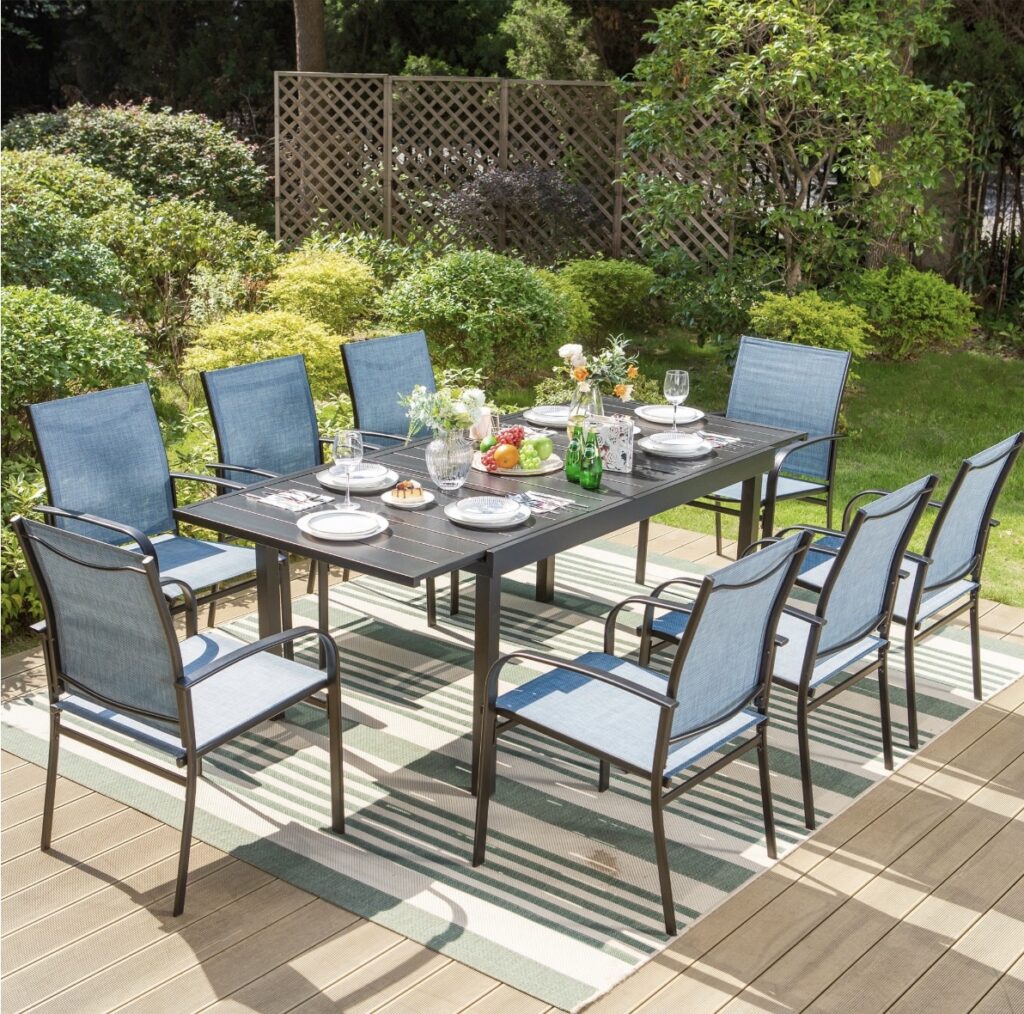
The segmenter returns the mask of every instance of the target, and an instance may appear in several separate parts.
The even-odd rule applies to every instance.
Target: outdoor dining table
[[[360,542],[330,542],[307,536],[296,525],[297,515],[249,497],[295,488],[343,497],[317,483],[316,474],[326,466],[260,482],[174,511],[178,520],[256,544],[258,621],[260,638],[279,632],[282,628],[278,552],[285,552],[412,587],[459,569],[475,576],[472,758],[473,788],[482,732],[487,672],[499,654],[501,576],[537,562],[537,598],[543,602],[553,599],[556,555],[737,482],[743,483],[738,543],[740,552],[758,538],[759,492],[763,475],[771,469],[776,451],[807,434],[710,416],[685,428],[737,439],[700,459],[671,459],[635,450],[633,471],[628,474],[605,470],[599,491],[590,492],[568,482],[563,472],[518,478],[472,470],[464,487],[452,496],[438,491],[436,504],[414,512],[386,506],[376,495],[361,498],[364,508],[386,515],[390,527],[380,534]],[[576,505],[553,513],[535,515],[517,527],[499,532],[455,526],[442,511],[451,500],[481,494],[510,494],[532,491],[572,498]],[[434,490],[425,463],[425,438],[374,452],[366,456]],[[555,453],[565,457],[567,441],[564,431],[552,436]],[[608,399],[604,411],[629,411],[627,407]],[[644,433],[669,429],[643,422]],[[531,424],[516,416],[502,421]]]

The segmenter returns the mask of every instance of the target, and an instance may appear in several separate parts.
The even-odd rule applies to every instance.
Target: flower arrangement
[[[410,394],[399,399],[400,404],[405,407],[410,422],[408,434],[410,438],[422,429],[429,429],[438,432],[448,432],[467,429],[475,425],[482,415],[489,410],[484,392],[481,388],[482,377],[478,371],[464,370],[447,370],[442,375],[440,385],[436,391],[430,392],[422,385],[416,385]]]
[[[585,355],[580,344],[565,344],[557,351],[564,364],[554,369],[556,374],[566,371],[582,393],[588,393],[593,386],[600,392],[628,401],[632,393],[632,381],[638,377],[640,372],[637,363],[638,355],[628,349],[629,341],[621,335],[610,338],[607,348],[589,357]]]

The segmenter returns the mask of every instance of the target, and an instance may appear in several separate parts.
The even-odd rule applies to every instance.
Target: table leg
[[[536,601],[548,603],[553,601],[554,597],[555,575],[555,557],[548,557],[537,562],[536,568]]]
[[[276,549],[256,544],[255,549],[259,638],[263,638],[278,633],[282,630],[282,611],[278,553]],[[275,649],[279,654],[281,649]]]
[[[755,541],[760,537],[758,530],[758,523],[760,503],[758,494],[761,488],[761,476],[757,475],[743,480],[742,487],[738,535],[737,544],[737,559]]]
[[[478,574],[475,583],[475,621],[471,785],[471,789],[475,792],[484,724],[484,711],[487,704],[487,675],[499,653],[501,579],[499,575]]]

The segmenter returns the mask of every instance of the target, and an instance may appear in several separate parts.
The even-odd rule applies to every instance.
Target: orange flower
[[[583,382],[589,377],[589,371],[583,366],[574,368],[573,373],[574,379],[578,382]]]
[[[635,379],[639,374],[639,368],[635,365],[630,365],[627,370],[627,375],[629,379]]]
[[[621,399],[625,397],[627,387],[624,383],[616,384],[613,390],[614,396]]]

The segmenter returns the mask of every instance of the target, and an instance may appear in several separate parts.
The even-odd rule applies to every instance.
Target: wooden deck
[[[737,893],[630,978],[588,1008],[588,1013],[609,1012],[871,1011],[1024,1012],[1024,681],[1019,681],[963,719],[770,870]],[[385,1011],[391,1014],[537,1014],[554,1008],[198,841],[194,844],[188,908],[177,920],[169,915],[178,835],[172,827],[63,778],[59,782],[53,851],[38,851],[43,769],[2,753],[2,826],[2,1010],[103,1011],[126,1007],[134,1011]],[[713,538],[652,525],[652,551],[715,564]],[[43,685],[41,660],[32,652],[3,660],[3,696],[8,699]],[[1024,611],[988,602],[982,622],[987,635],[1024,645]],[[635,542],[635,529],[616,537]]]

